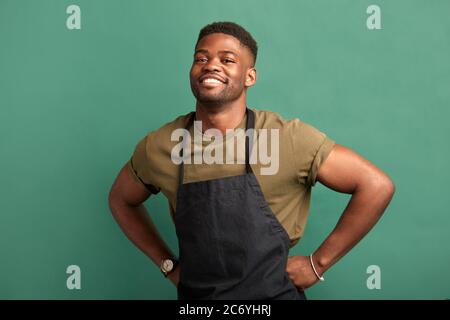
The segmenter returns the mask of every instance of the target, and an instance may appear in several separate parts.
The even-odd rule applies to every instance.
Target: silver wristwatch
[[[160,265],[160,269],[164,276],[167,277],[175,268],[178,263],[178,261],[174,258],[168,258],[162,260]]]

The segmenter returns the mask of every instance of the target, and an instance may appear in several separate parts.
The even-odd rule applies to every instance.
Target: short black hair
[[[246,46],[251,52],[255,63],[257,55],[258,48],[257,44],[255,40],[250,33],[241,26],[235,23],[231,22],[214,22],[203,27],[200,31],[195,47],[201,39],[206,36],[215,33],[222,33],[233,36],[240,41],[242,45]]]

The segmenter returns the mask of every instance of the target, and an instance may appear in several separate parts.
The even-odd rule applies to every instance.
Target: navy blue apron
[[[303,291],[298,291],[286,273],[286,267],[290,241],[288,235],[273,213],[266,201],[256,178],[249,163],[249,138],[246,137],[245,149],[246,155],[246,173],[242,175],[183,184],[184,164],[180,164],[180,176],[175,217],[175,225],[179,243],[180,279],[177,289],[178,299],[248,299],[252,300],[269,299],[286,299],[293,300],[306,299]],[[254,129],[254,112],[248,108],[246,129]],[[188,124],[188,129],[193,121],[193,114]]]

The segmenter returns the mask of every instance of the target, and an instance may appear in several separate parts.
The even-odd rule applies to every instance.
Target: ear
[[[253,67],[252,67],[247,70],[247,72],[245,82],[245,87],[249,87],[253,86],[256,82],[257,78],[257,73],[255,68]]]

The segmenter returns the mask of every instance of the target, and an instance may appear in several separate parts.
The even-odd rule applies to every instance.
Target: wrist
[[[160,268],[160,270],[165,277],[169,277],[173,272],[176,268],[178,264],[178,260],[176,258],[172,257],[168,258],[165,258],[161,259]]]
[[[179,266],[179,264],[176,264],[173,269],[173,270],[168,273],[166,277],[167,278],[170,280],[174,280],[176,277]]]
[[[321,274],[325,273],[329,268],[330,266],[330,260],[319,253],[317,252],[313,254],[313,261],[315,265],[317,271]]]
[[[314,273],[318,280],[323,281],[325,280],[323,276],[323,270],[317,266],[317,261],[315,258],[313,253],[312,252],[309,256],[309,259],[311,267]]]
[[[174,267],[173,271],[168,274],[166,278],[172,282],[176,287],[178,287],[179,281],[179,264],[178,264]]]

